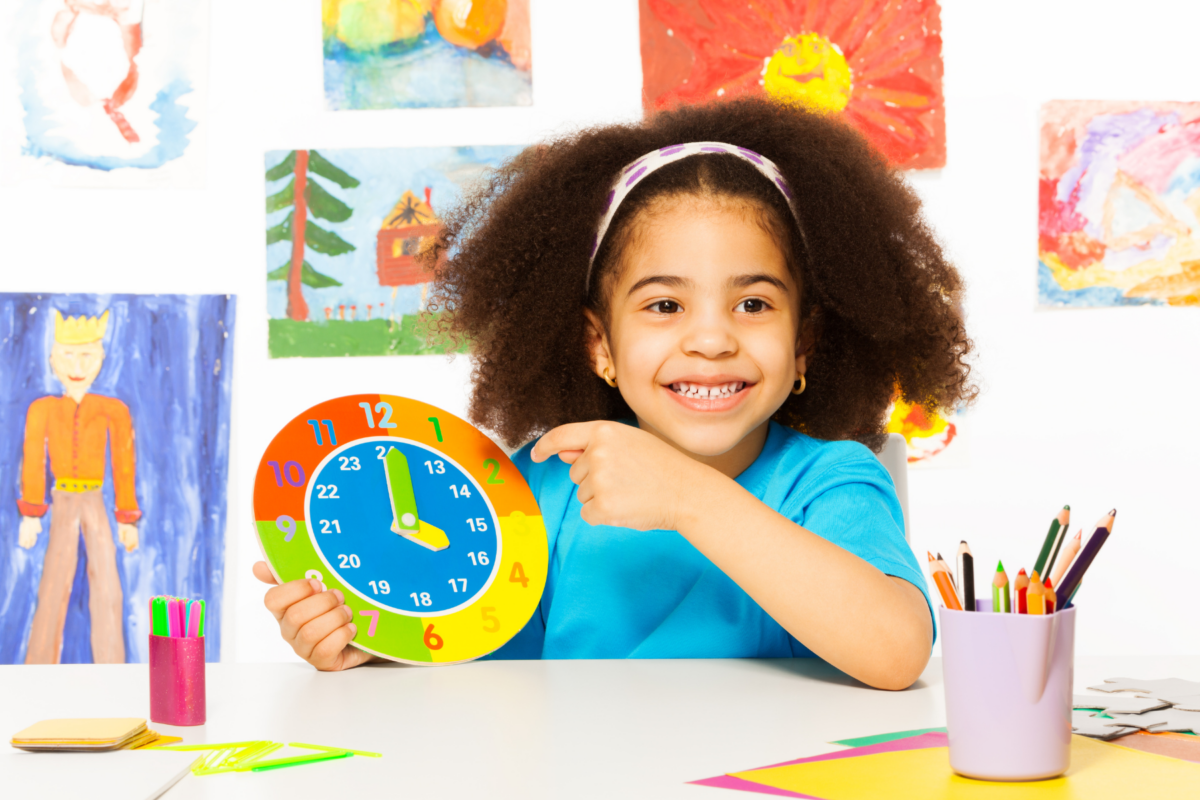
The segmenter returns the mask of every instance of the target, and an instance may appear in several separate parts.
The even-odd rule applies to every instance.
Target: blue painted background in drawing
[[[138,524],[140,545],[130,554],[117,545],[117,565],[124,596],[123,620],[127,662],[147,661],[149,598],[160,593],[206,600],[206,650],[209,661],[220,658],[230,414],[235,297],[223,295],[144,295],[0,294],[0,375],[5,376],[0,397],[0,620],[0,663],[23,663],[54,504],[43,521],[44,531],[30,551],[18,547],[20,476],[25,417],[32,400],[63,393],[47,362],[54,339],[53,308],[67,316],[111,314],[104,340],[105,361],[90,392],[117,398],[129,407],[135,432],[136,496],[143,515]],[[82,544],[64,632],[62,663],[91,662],[85,554]],[[106,458],[104,495],[111,528],[116,532],[110,458]]]

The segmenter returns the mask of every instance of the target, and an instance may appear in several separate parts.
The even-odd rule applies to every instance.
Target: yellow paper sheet
[[[93,719],[54,719],[41,721],[19,732],[12,737],[13,743],[35,743],[52,742],[88,744],[97,744],[110,743],[127,739],[146,726],[145,718],[95,718]]]
[[[890,800],[985,800],[1019,798],[1034,800],[1122,800],[1149,796],[1157,800],[1196,800],[1200,795],[1200,765],[1111,745],[1079,736],[1072,736],[1071,767],[1064,776],[1051,780],[1021,783],[1000,783],[967,779],[951,773],[947,747],[902,751],[733,773],[734,777],[829,800],[875,800],[886,797]]]

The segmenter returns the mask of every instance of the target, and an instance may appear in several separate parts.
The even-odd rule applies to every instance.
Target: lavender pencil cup
[[[202,726],[206,720],[205,669],[205,639],[201,637],[175,637],[151,635],[149,658],[150,684],[150,719],[156,723],[179,726]]]
[[[1056,777],[1069,769],[1070,755],[1075,619],[1075,608],[1048,615],[965,612],[939,608],[950,764],[954,772],[969,778],[994,781],[1032,781]]]

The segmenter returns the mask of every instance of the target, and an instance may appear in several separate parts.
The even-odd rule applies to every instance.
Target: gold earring
[[[802,372],[798,377],[800,384],[799,389],[794,388],[790,391],[794,395],[800,395],[805,391],[806,387],[806,381],[805,377]]]
[[[611,387],[616,388],[617,384],[615,377],[610,377],[609,374],[608,368],[606,367],[603,372],[602,376],[605,382]]]

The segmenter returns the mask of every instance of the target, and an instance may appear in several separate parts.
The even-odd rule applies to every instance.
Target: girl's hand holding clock
[[[340,671],[373,660],[373,656],[349,644],[358,631],[352,620],[352,614],[340,590],[327,591],[320,581],[312,579],[300,579],[279,585],[265,562],[254,563],[253,571],[256,578],[273,586],[266,594],[264,603],[279,623],[281,635],[299,656],[320,671]]]

